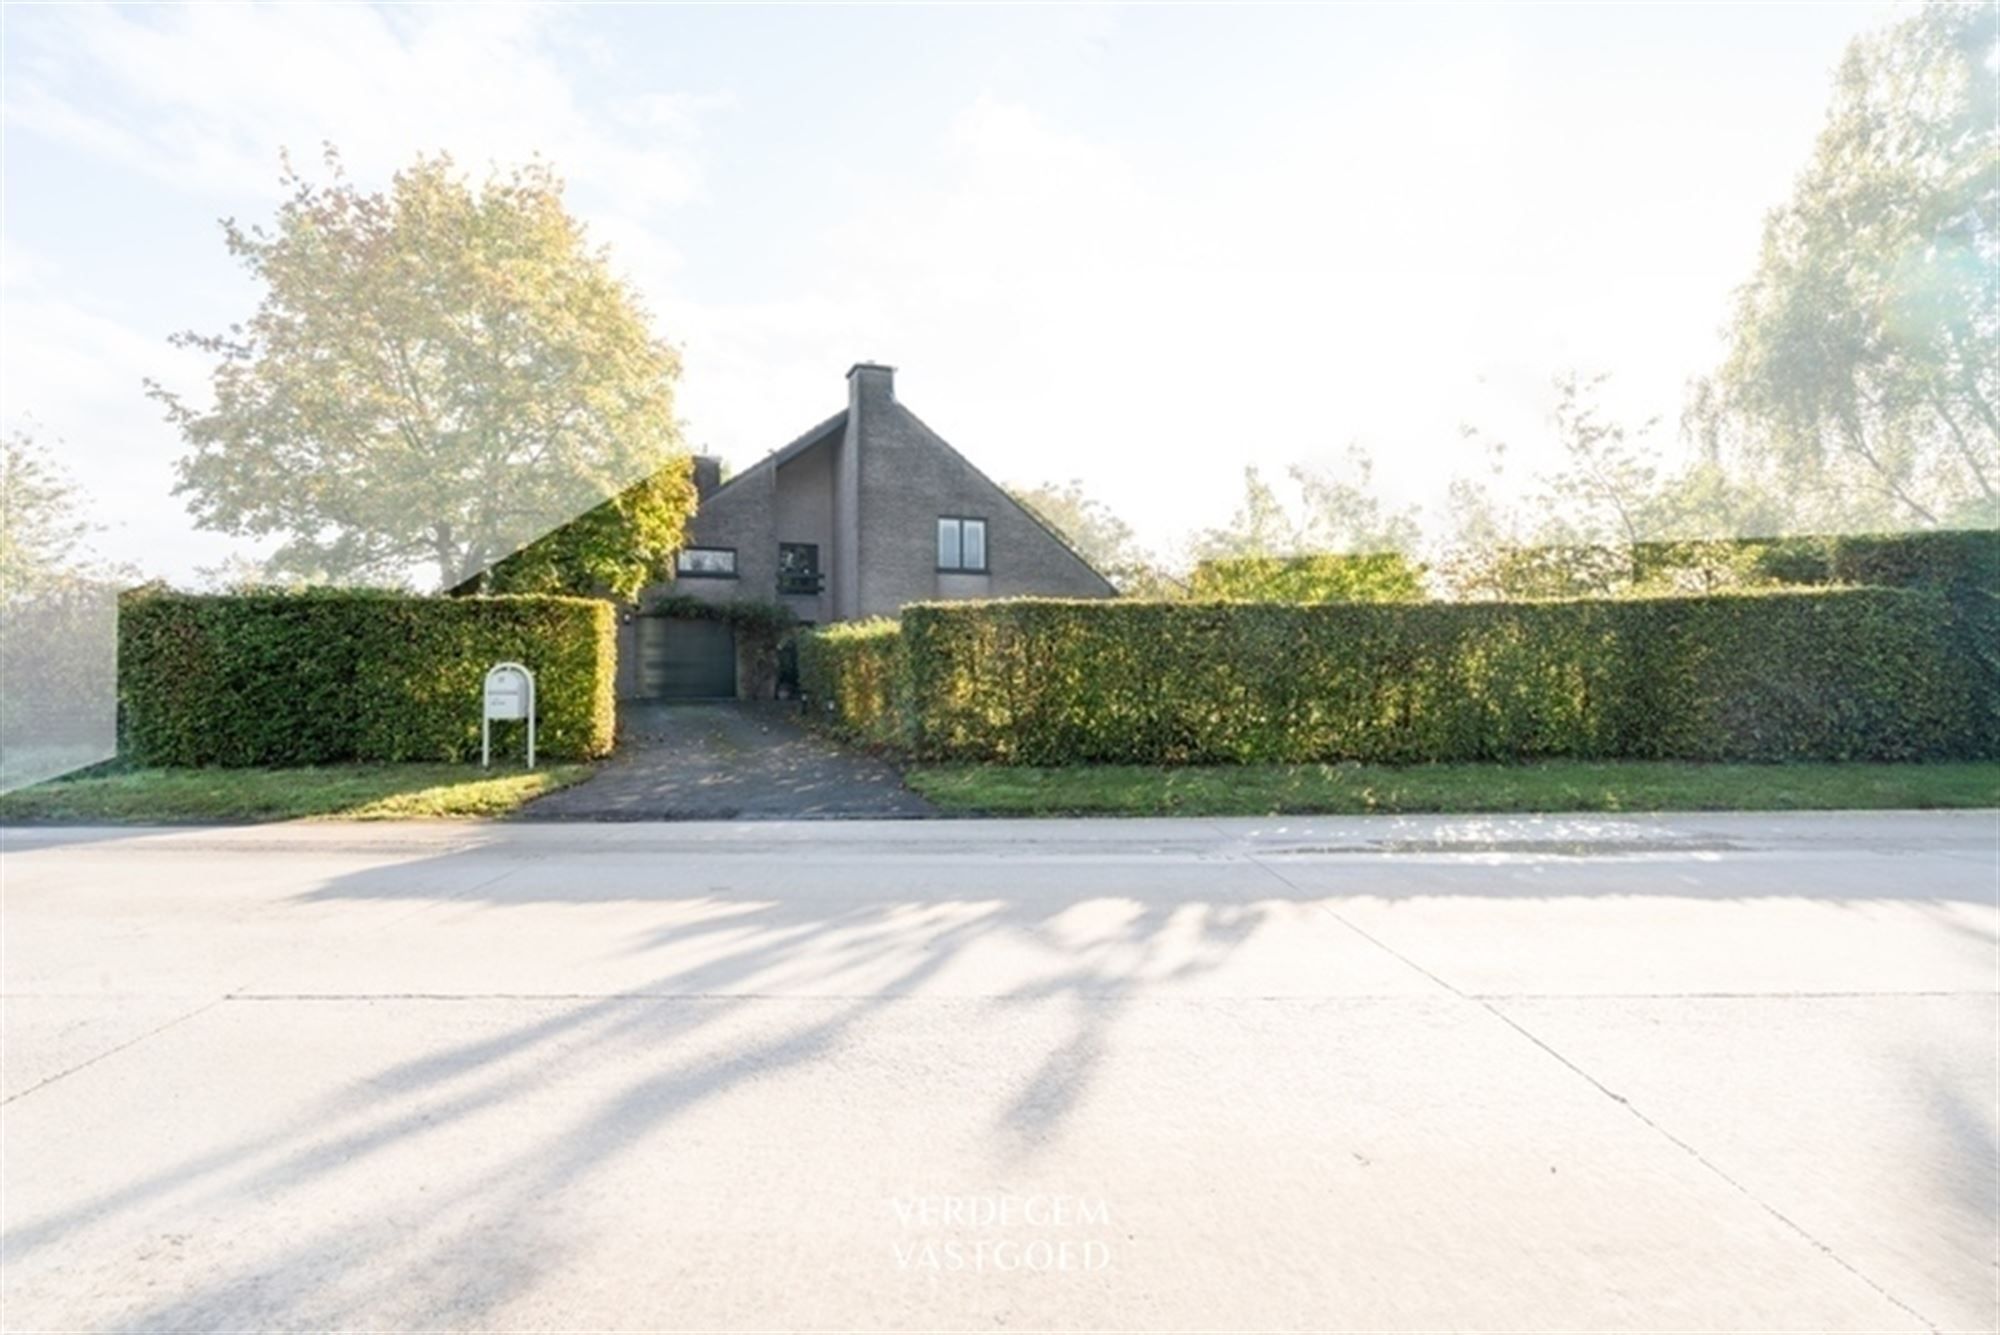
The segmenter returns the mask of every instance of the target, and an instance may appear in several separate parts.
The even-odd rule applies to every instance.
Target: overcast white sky
[[[108,532],[104,551],[178,579],[244,544],[194,531],[168,490],[179,441],[139,390],[144,375],[198,390],[203,366],[166,346],[176,328],[217,329],[250,312],[256,296],[224,253],[215,219],[270,214],[281,145],[308,160],[330,139],[371,184],[421,150],[446,148],[472,166],[545,155],[569,178],[572,201],[686,356],[682,403],[691,441],[744,465],[841,405],[847,365],[866,358],[896,363],[903,400],[1002,481],[1079,478],[1156,543],[1225,518],[1244,463],[1337,462],[1350,440],[1373,448],[1383,491],[1429,505],[1472,459],[1457,427],[1474,422],[1545,461],[1547,381],[1563,367],[1614,372],[1618,407],[1675,420],[1685,380],[1712,365],[1729,296],[1754,261],[1760,221],[1805,161],[1846,39],[1894,16],[1888,5],[1399,6],[1312,9],[452,7],[4,7],[0,416],[62,438]]]

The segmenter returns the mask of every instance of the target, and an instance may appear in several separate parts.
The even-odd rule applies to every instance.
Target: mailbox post
[[[510,721],[526,719],[527,727],[527,766],[534,768],[536,743],[536,715],[535,682],[532,674],[523,664],[504,662],[495,665],[487,672],[484,683],[482,729],[482,768],[490,767],[491,723],[496,720]]]

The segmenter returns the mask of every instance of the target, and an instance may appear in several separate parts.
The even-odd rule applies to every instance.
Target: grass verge
[[[909,786],[948,812],[992,815],[1171,815],[1204,816],[1298,814],[1833,810],[1900,808],[1979,808],[2000,806],[2000,762],[1799,764],[1795,765],[1553,761],[1521,764],[1341,765],[1260,765],[1171,768],[1109,765],[1056,768],[948,765],[915,767],[904,776]]]
[[[0,795],[0,821],[67,823],[163,823],[246,822],[312,818],[372,820],[499,816],[531,799],[587,778],[593,767],[583,764],[555,764],[529,771],[519,768],[485,771],[463,764],[357,764],[332,766],[266,769],[123,769],[105,767]]]

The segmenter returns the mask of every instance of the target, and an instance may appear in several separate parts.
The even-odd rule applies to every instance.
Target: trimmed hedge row
[[[1979,636],[1940,594],[1874,588],[1688,597],[1480,604],[1203,604],[1030,600],[906,607],[900,635],[876,629],[865,647],[820,644],[810,697],[849,732],[900,743],[923,757],[1031,764],[1515,760],[1542,757],[1773,760],[1916,759],[1995,755],[1994,687],[1966,649]]]
[[[2000,595],[1963,587],[1952,593],[1957,649],[1969,666],[1975,682],[1976,724],[1986,741],[1982,755],[2000,755]]]
[[[1631,548],[1631,565],[1641,582],[1665,582],[1680,574],[1710,586],[1757,584],[1805,586],[1833,584],[1907,588],[1926,587],[1967,587],[2000,594],[2000,530],[1941,530],[1882,535],[1821,535],[1641,542]]]
[[[816,722],[851,740],[872,744],[901,745],[905,740],[907,721],[900,712],[908,696],[898,625],[894,620],[876,619],[842,624],[801,634],[798,639],[798,675],[800,692]]]
[[[421,598],[363,590],[314,590],[305,592],[215,596],[138,591],[121,601],[119,624],[119,693],[123,750],[138,763],[153,765],[288,765],[367,761],[458,761],[479,755],[483,673],[496,661],[521,661],[537,675],[537,752],[552,759],[583,759],[609,752],[615,725],[615,619],[610,603],[570,597]],[[495,743],[517,744],[520,724],[495,724]]]
[[[1397,551],[1360,554],[1320,554],[1208,558],[1197,563],[1189,577],[1188,592],[1191,599],[1207,601],[1236,600],[1272,602],[1379,602],[1420,600],[1425,596],[1423,567]]]

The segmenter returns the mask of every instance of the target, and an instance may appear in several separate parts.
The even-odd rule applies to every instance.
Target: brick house
[[[1117,591],[1055,532],[1006,493],[896,399],[893,367],[863,362],[848,371],[848,406],[724,483],[718,459],[696,458],[695,478],[700,500],[671,580],[641,592],[638,609],[666,593],[713,601],[780,600],[805,624],[896,614],[906,603],[939,599],[1019,596],[1110,597]],[[645,615],[637,609],[620,621],[620,695],[627,698],[727,696],[738,694],[739,670],[733,633],[726,622]]]

